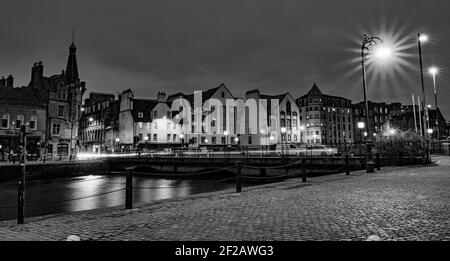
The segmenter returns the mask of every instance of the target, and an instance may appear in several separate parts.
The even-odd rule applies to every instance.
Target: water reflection
[[[88,175],[77,177],[52,179],[32,180],[26,182],[25,207],[25,213],[26,217],[77,211],[124,205],[125,199],[125,177],[121,176]],[[221,190],[229,188],[233,186],[233,180],[223,181],[219,181],[223,179],[216,179],[212,181],[202,180],[171,180],[148,178],[140,176],[133,179],[133,186],[137,188],[133,190],[133,201],[136,203],[141,203],[165,199],[188,196],[190,195]],[[0,220],[16,219],[17,210],[17,191],[16,182],[7,182],[5,183],[0,183]]]

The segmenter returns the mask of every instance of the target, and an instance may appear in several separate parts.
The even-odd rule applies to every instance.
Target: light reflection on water
[[[125,188],[125,177],[119,176],[86,175],[82,176],[66,178],[32,180],[26,182],[25,207],[25,216],[27,217],[86,210],[116,206],[124,206],[125,200],[125,190],[119,190]],[[133,179],[133,186],[140,189],[133,189],[133,201],[136,203],[141,203],[165,199],[188,196],[190,195],[221,190],[233,187],[232,180],[217,183],[213,181],[209,185],[207,180],[169,180],[144,177],[140,176]],[[17,191],[16,182],[8,182],[4,183],[0,183],[0,220],[16,219],[17,208]],[[220,181],[224,177],[215,179]]]

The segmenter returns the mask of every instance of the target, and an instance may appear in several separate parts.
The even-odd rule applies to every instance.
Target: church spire
[[[66,70],[66,79],[68,83],[76,83],[79,79],[77,63],[76,55],[76,51],[77,49],[74,42],[75,42],[75,27],[73,27],[72,38],[72,43],[69,48],[69,55]]]

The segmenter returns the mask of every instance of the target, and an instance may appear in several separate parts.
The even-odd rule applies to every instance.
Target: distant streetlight
[[[144,141],[148,141],[149,139],[148,135],[147,137],[146,135],[144,138]]]
[[[435,123],[437,130],[437,139],[441,138],[440,137],[439,130],[438,111],[438,102],[437,97],[436,80],[436,76],[439,72],[439,70],[437,67],[433,66],[434,67],[429,68],[429,72],[432,76],[433,78],[433,82],[435,101],[435,107],[436,111],[435,118]]]
[[[91,116],[89,119],[89,122],[93,122],[94,120]]]
[[[434,129],[428,129],[427,131],[429,135],[432,135],[434,131],[432,130]]]
[[[357,126],[359,130],[360,129],[364,129],[365,127],[365,123],[363,122],[358,122]]]
[[[396,130],[395,129],[391,129],[389,133],[391,134],[389,135],[395,135],[396,134]]]

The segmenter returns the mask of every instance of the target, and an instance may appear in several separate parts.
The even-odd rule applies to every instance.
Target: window
[[[171,139],[171,134],[167,134],[167,141],[168,143]]]
[[[148,121],[146,126],[148,127],[146,127],[148,131],[149,128],[150,130],[150,121],[149,123]]]
[[[157,130],[158,128],[158,123],[156,121],[154,124],[154,129]]]
[[[153,118],[157,118],[158,117],[158,113],[159,112],[155,111],[153,113]]]
[[[248,136],[248,144],[251,145],[252,143],[252,136]]]
[[[143,135],[141,132],[139,135],[139,141],[142,141],[143,139]]]
[[[60,133],[60,128],[62,126],[58,123],[53,123],[52,128],[52,134],[55,135],[59,135]]]
[[[20,129],[20,128],[23,123],[24,117],[22,114],[18,114],[20,115],[17,115],[16,122],[16,128],[19,129]]]
[[[225,98],[225,93],[223,92],[221,92],[221,98]]]
[[[153,141],[156,142],[157,140],[157,134],[153,134]]]
[[[64,106],[58,106],[58,116],[60,117],[64,117]]]
[[[141,122],[138,123],[140,129],[144,128],[143,127],[143,123]]]
[[[30,130],[36,130],[37,128],[37,117],[38,116],[35,115],[31,116],[30,124],[29,127],[30,125]]]
[[[216,137],[212,137],[212,144],[216,144],[217,140]]]
[[[176,142],[177,138],[177,135],[175,134],[173,134],[173,142]]]
[[[9,127],[9,114],[5,113],[7,114],[3,114],[2,119],[1,127],[4,129],[8,129]]]
[[[141,112],[138,113],[138,118],[143,118],[143,113]]]

